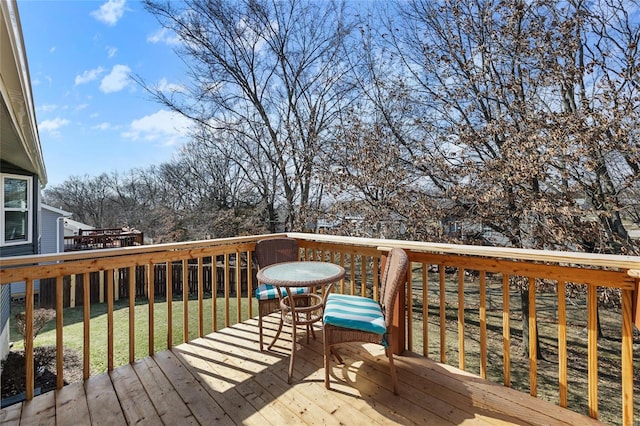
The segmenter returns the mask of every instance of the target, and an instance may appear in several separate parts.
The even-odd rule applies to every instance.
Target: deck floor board
[[[298,345],[292,385],[287,383],[291,334],[286,327],[271,351],[259,351],[256,318],[235,325],[118,368],[111,372],[92,377],[84,383],[76,383],[16,405],[0,410],[1,423],[16,425],[45,424],[69,425],[82,424],[232,424],[281,425],[285,424],[326,425],[385,425],[389,424],[482,425],[532,424],[537,425],[600,424],[594,420],[505,387],[485,381],[476,376],[411,353],[396,358],[401,395],[393,396],[387,361],[381,346],[349,344],[337,348],[346,363],[339,366],[335,359],[331,359],[331,391],[324,388],[322,332],[316,327],[316,337],[307,344],[304,331],[298,333]],[[275,332],[277,316],[266,318],[266,343]]]

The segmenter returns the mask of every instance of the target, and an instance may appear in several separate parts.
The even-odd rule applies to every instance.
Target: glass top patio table
[[[296,261],[279,263],[268,266],[258,271],[257,276],[259,281],[276,286],[280,297],[281,318],[278,330],[268,349],[272,347],[280,334],[284,321],[292,323],[292,344],[288,376],[288,383],[292,383],[293,366],[297,343],[296,338],[296,329],[298,325],[304,325],[308,327],[307,340],[309,331],[313,333],[312,324],[321,321],[325,303],[333,283],[343,278],[345,274],[344,268],[338,265],[326,262],[310,261]],[[279,287],[321,287],[321,294],[317,294],[313,291],[302,294],[295,294],[292,290],[284,298]]]
[[[313,261],[296,261],[279,263],[263,268],[258,272],[257,277],[260,281],[273,285],[285,287],[308,287],[330,283],[340,280],[345,275],[345,270],[340,266],[332,263]]]

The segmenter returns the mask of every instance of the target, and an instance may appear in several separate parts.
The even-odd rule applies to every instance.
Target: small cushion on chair
[[[326,303],[323,320],[325,324],[383,335],[386,331],[385,321],[379,304],[374,300],[366,297],[336,294],[330,294]]]
[[[278,292],[276,286],[268,284],[262,284],[255,289],[255,295],[258,300],[272,300],[278,298]],[[295,295],[298,294],[303,294],[308,293],[308,287],[293,287],[288,289]],[[282,295],[283,297],[287,296],[287,289],[281,287]]]

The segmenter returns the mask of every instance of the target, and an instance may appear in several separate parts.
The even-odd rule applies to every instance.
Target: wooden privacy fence
[[[107,295],[107,271],[100,271],[87,274],[73,275],[67,275],[63,277],[63,308],[81,306],[84,302],[84,278],[88,275],[90,292],[89,303],[104,303]],[[134,298],[148,298],[147,270],[149,266],[145,265],[133,267],[133,286],[130,285],[130,268],[116,269],[114,277],[114,299],[129,298],[130,289],[134,288]],[[215,283],[224,283],[226,274],[229,273],[230,295],[236,296],[236,261],[229,261],[229,267],[225,268],[224,257],[216,262],[216,278],[213,277],[211,258],[205,259],[201,268],[203,290],[205,294],[211,295],[216,285],[216,296],[224,295],[224,287]],[[183,267],[182,262],[173,262],[171,266],[171,280],[167,276],[167,263],[153,264],[153,279],[154,297],[167,298],[167,282],[172,285],[172,295],[183,295]],[[40,280],[40,307],[47,308],[55,308],[56,302],[56,278],[48,278]],[[188,296],[193,297],[198,296],[198,282],[200,270],[197,262],[189,261],[187,269]],[[248,289],[246,255],[242,255],[240,270],[240,290],[243,297],[251,293]],[[256,283],[256,268],[251,269],[252,283]]]

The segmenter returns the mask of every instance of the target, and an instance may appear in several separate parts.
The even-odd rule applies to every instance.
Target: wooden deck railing
[[[557,404],[572,409],[567,395],[570,389],[569,353],[575,343],[567,338],[567,290],[578,284],[587,288],[585,322],[578,325],[587,330],[588,415],[599,418],[598,382],[600,376],[598,342],[598,290],[604,288],[618,289],[621,293],[621,306],[616,324],[620,346],[616,359],[620,360],[620,402],[622,424],[630,425],[634,423],[633,324],[640,327],[639,299],[640,259],[633,257],[425,243],[395,240],[380,240],[293,233],[288,235],[299,240],[302,259],[330,261],[341,264],[347,271],[345,278],[334,288],[343,293],[378,297],[379,271],[385,252],[391,247],[402,247],[409,253],[412,267],[400,299],[397,327],[403,331],[394,351],[421,349],[424,356],[432,356],[435,341],[435,357],[445,363],[450,353],[457,354],[459,368],[473,370],[466,361],[473,357],[479,358],[476,374],[489,379],[489,357],[498,355],[502,362],[502,383],[512,387],[513,335],[512,281],[517,278],[529,291],[527,296],[529,321],[528,392],[534,396],[538,395],[537,316],[543,312],[536,307],[541,295],[537,288],[542,281],[553,287],[554,309],[557,313]],[[254,273],[242,275],[242,270],[253,271],[252,253],[257,240],[273,236],[257,236],[35,256],[0,258],[0,285],[25,280],[27,325],[32,322],[34,306],[33,283],[37,279],[54,278],[56,283],[56,309],[57,387],[63,387],[63,282],[66,277],[81,277],[84,337],[83,351],[85,380],[90,374],[91,273],[106,271],[105,300],[107,307],[107,370],[114,369],[114,301],[118,298],[115,284],[128,286],[128,295],[139,294],[140,285],[147,287],[149,356],[155,352],[155,299],[157,295],[156,265],[165,264],[166,300],[183,299],[182,331],[184,342],[189,339],[189,318],[196,317],[199,336],[218,329],[223,320],[225,327],[254,315],[254,302],[249,291],[242,291],[243,282],[251,289],[256,286]],[[210,292],[224,298],[223,316],[218,318],[217,297],[211,297],[211,330],[204,330],[205,266],[215,263],[224,269],[222,276],[211,274]],[[26,399],[32,399],[34,394],[33,330],[28,328],[26,339]],[[129,363],[135,360],[136,335],[135,298],[129,296]],[[173,327],[181,319],[173,318],[172,303],[167,303],[167,317],[159,319],[168,324],[167,336],[161,336],[169,348],[173,346]],[[501,344],[496,347],[488,337],[488,326],[501,330]],[[488,313],[496,310],[492,302],[494,295],[499,301],[499,325]],[[189,310],[190,289],[196,293],[197,311]],[[429,315],[438,315],[438,324],[436,332],[429,329]],[[447,327],[447,313],[455,308],[453,331]],[[472,316],[479,330],[478,336],[468,334]],[[197,275],[189,274],[189,264],[197,264]],[[172,272],[174,265],[180,265],[181,277]],[[231,319],[230,306],[235,306],[236,317]],[[478,348],[466,348],[471,338]],[[135,273],[142,266],[147,274]]]

